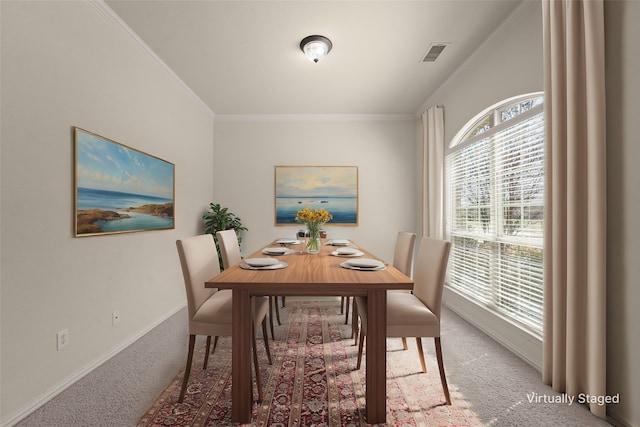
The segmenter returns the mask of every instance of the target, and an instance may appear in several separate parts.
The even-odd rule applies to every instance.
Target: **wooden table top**
[[[299,253],[303,245],[289,245],[296,253],[278,256],[270,256],[262,253],[263,247],[246,258],[262,258],[267,257],[279,259],[287,263],[288,267],[282,269],[266,270],[252,270],[244,269],[237,265],[231,267],[206,282],[205,286],[209,288],[232,289],[249,289],[252,295],[366,295],[367,290],[380,289],[413,289],[413,281],[391,265],[386,265],[386,270],[374,271],[363,271],[348,269],[339,265],[350,258],[348,257],[330,255],[338,247],[327,245],[323,242],[321,253],[315,254]],[[357,248],[364,253],[364,258],[379,259],[362,248]],[[275,243],[264,247],[280,246]]]

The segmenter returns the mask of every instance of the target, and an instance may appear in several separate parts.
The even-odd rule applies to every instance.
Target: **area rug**
[[[285,323],[277,329],[276,340],[270,340],[273,365],[269,364],[261,341],[257,344],[263,389],[263,402],[253,404],[252,426],[367,426],[365,412],[365,366],[356,371],[357,347],[351,337],[351,325],[345,325],[337,304],[325,301],[287,301],[287,318]],[[426,345],[428,373],[422,374],[414,340],[409,340],[409,350],[403,350],[401,339],[387,339],[387,422],[384,426],[483,426],[453,384],[449,383],[452,405],[445,405],[435,357]],[[163,426],[233,426],[231,419],[231,338],[221,338],[206,370],[202,370],[204,354],[204,338],[199,338],[188,389],[183,404],[176,403],[184,373],[177,376],[139,421],[138,427]],[[254,398],[258,394],[254,384]]]

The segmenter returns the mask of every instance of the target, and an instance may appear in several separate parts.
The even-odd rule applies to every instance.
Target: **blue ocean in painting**
[[[125,213],[131,217],[108,221],[99,221],[95,222],[104,232],[108,232],[145,229],[154,228],[169,228],[173,227],[173,218],[157,216],[136,212],[123,212],[122,209],[132,207],[136,207],[149,204],[162,204],[174,202],[173,200],[164,198],[135,194],[102,190],[83,188],[79,187],[77,193],[77,209],[82,210],[95,209],[115,211],[121,213]]]
[[[147,204],[163,204],[173,202],[170,199],[112,191],[83,188],[79,187],[77,195],[77,210],[93,209],[116,210],[131,207],[141,206]]]
[[[341,198],[334,197],[306,198],[279,198],[276,198],[276,219],[278,224],[297,224],[295,218],[298,211],[309,206],[313,209],[326,209],[333,217],[329,224],[357,224],[357,198],[351,198],[347,197]]]

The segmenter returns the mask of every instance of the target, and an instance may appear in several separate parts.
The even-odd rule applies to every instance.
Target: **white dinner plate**
[[[350,245],[350,241],[346,239],[334,239],[328,242],[329,245],[340,246],[345,246]]]
[[[271,266],[277,264],[279,264],[281,261],[277,259],[273,258],[247,258],[249,259],[245,259],[245,263],[250,266],[253,267],[264,267]]]
[[[275,255],[273,256],[282,255],[287,255],[296,252],[293,250],[285,247],[279,246],[281,247],[270,247],[263,249],[262,253],[268,255]]]
[[[384,263],[378,260],[366,258],[360,259],[351,259],[340,264],[342,267],[347,268],[364,271],[377,271],[386,269]]]
[[[289,265],[286,262],[277,260],[278,259],[273,259],[277,262],[274,264],[269,264],[261,266],[253,266],[247,263],[246,260],[241,263],[240,266],[242,269],[253,270],[272,270],[285,268]]]
[[[378,260],[369,258],[363,258],[361,259],[357,259],[346,261],[349,265],[356,267],[363,268],[370,268],[383,267],[384,263]]]
[[[365,254],[357,249],[350,247],[342,247],[332,252],[331,254],[335,256],[356,257],[362,256]]]
[[[301,241],[297,239],[287,238],[281,238],[274,243],[279,244],[300,244],[301,242]]]

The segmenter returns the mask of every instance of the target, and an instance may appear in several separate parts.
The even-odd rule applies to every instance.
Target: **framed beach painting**
[[[300,224],[295,221],[296,213],[300,210],[308,207],[327,210],[334,218],[328,224],[354,226],[358,224],[358,166],[275,166],[275,225],[282,225]]]
[[[83,129],[76,127],[74,134],[75,162],[75,236],[79,237],[153,230],[174,229],[175,169],[174,164]]]

